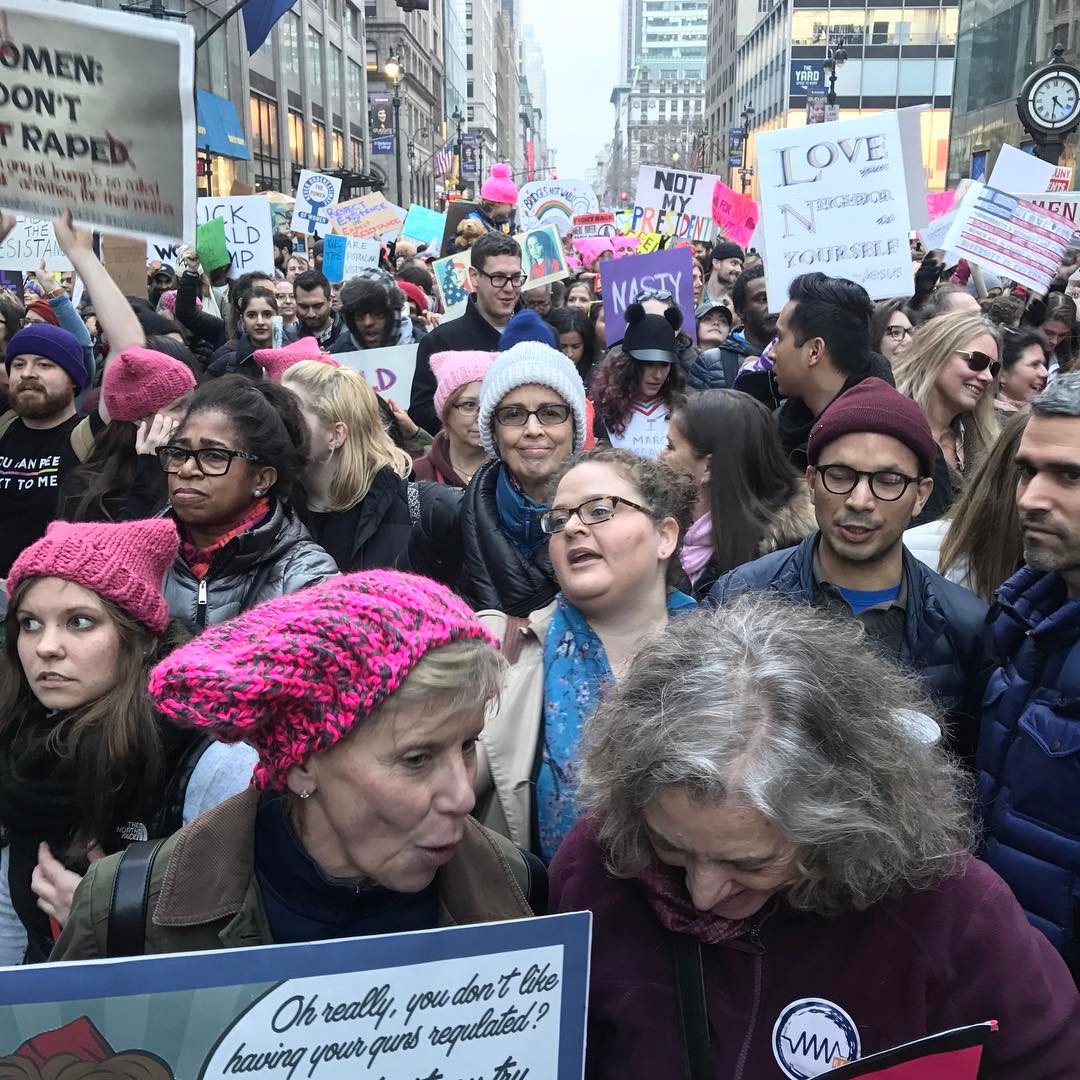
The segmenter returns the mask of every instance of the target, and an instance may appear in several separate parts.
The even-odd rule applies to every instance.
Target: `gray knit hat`
[[[523,341],[498,355],[482,381],[478,426],[483,446],[490,455],[499,458],[494,433],[494,411],[511,391],[524,385],[535,384],[551,388],[572,408],[574,420],[574,452],[579,451],[584,443],[586,434],[585,393],[583,382],[573,363],[559,351],[541,342]]]

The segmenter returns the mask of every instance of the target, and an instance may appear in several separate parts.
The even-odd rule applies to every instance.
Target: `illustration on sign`
[[[518,206],[518,225],[526,229],[549,224],[556,226],[561,236],[571,231],[574,216],[597,212],[599,208],[597,197],[591,187],[579,180],[544,180],[526,184],[520,189]]]
[[[336,202],[343,182],[339,178],[305,169],[301,171],[299,180],[291,225],[292,231],[324,236],[331,231],[332,222],[326,210]]]

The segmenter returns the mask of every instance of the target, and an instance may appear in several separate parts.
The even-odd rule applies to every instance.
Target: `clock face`
[[[1032,86],[1028,95],[1028,104],[1033,117],[1042,125],[1051,130],[1062,128],[1075,121],[1080,108],[1080,85],[1073,75],[1063,72],[1049,72]]]

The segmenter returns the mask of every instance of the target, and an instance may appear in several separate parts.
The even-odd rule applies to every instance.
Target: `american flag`
[[[449,140],[436,154],[435,158],[436,172],[436,176],[441,178],[449,175],[453,166],[454,152],[453,140]]]

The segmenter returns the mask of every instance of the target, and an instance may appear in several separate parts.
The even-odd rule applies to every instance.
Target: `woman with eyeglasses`
[[[429,361],[436,380],[434,406],[442,425],[427,453],[413,464],[416,480],[432,481],[455,488],[465,489],[476,472],[490,458],[481,440],[478,424],[482,380],[497,355],[493,352],[471,351],[448,351],[434,354]]]
[[[995,403],[995,412],[998,419],[1002,423],[1045,387],[1048,379],[1047,346],[1046,338],[1040,330],[1030,327],[1014,328],[1002,325],[1002,370]]]
[[[167,477],[171,512],[181,535],[180,551],[165,579],[164,591],[171,615],[196,632],[232,617],[267,599],[289,593],[338,573],[330,554],[313,542],[293,507],[303,496],[301,481],[309,459],[309,435],[296,395],[276,383],[233,375],[207,382],[195,391],[174,438],[156,452]]]
[[[476,815],[481,822],[549,862],[576,820],[577,746],[582,725],[589,720],[603,691],[627,673],[630,659],[643,642],[664,630],[670,617],[695,607],[694,600],[672,587],[680,572],[678,549],[691,517],[695,494],[692,482],[662,464],[620,449],[598,448],[576,456],[564,466],[548,510],[541,517],[559,590],[554,600],[516,620],[492,611],[480,615],[502,644],[510,666],[502,693],[490,708],[481,742]]]
[[[913,525],[935,520],[944,514],[962,488],[965,474],[975,469],[998,435],[998,426],[994,411],[994,385],[1001,368],[1001,338],[998,328],[981,315],[960,312],[938,316],[921,325],[894,364],[897,390],[919,403],[928,420],[939,448],[933,476],[935,490]]]
[[[497,356],[482,379],[477,422],[481,443],[492,459],[479,467],[464,492],[436,484],[421,483],[419,516],[409,548],[409,567],[450,584],[476,609],[494,609],[521,617],[551,601],[557,590],[540,519],[547,507],[552,478],[571,454],[581,449],[586,433],[585,393],[581,379],[571,362],[552,346],[536,341],[522,340]]]
[[[880,302],[875,306],[875,310],[871,323],[871,349],[880,353],[891,365],[895,358],[906,346],[913,332],[912,322],[906,313],[906,299],[894,299]]]

